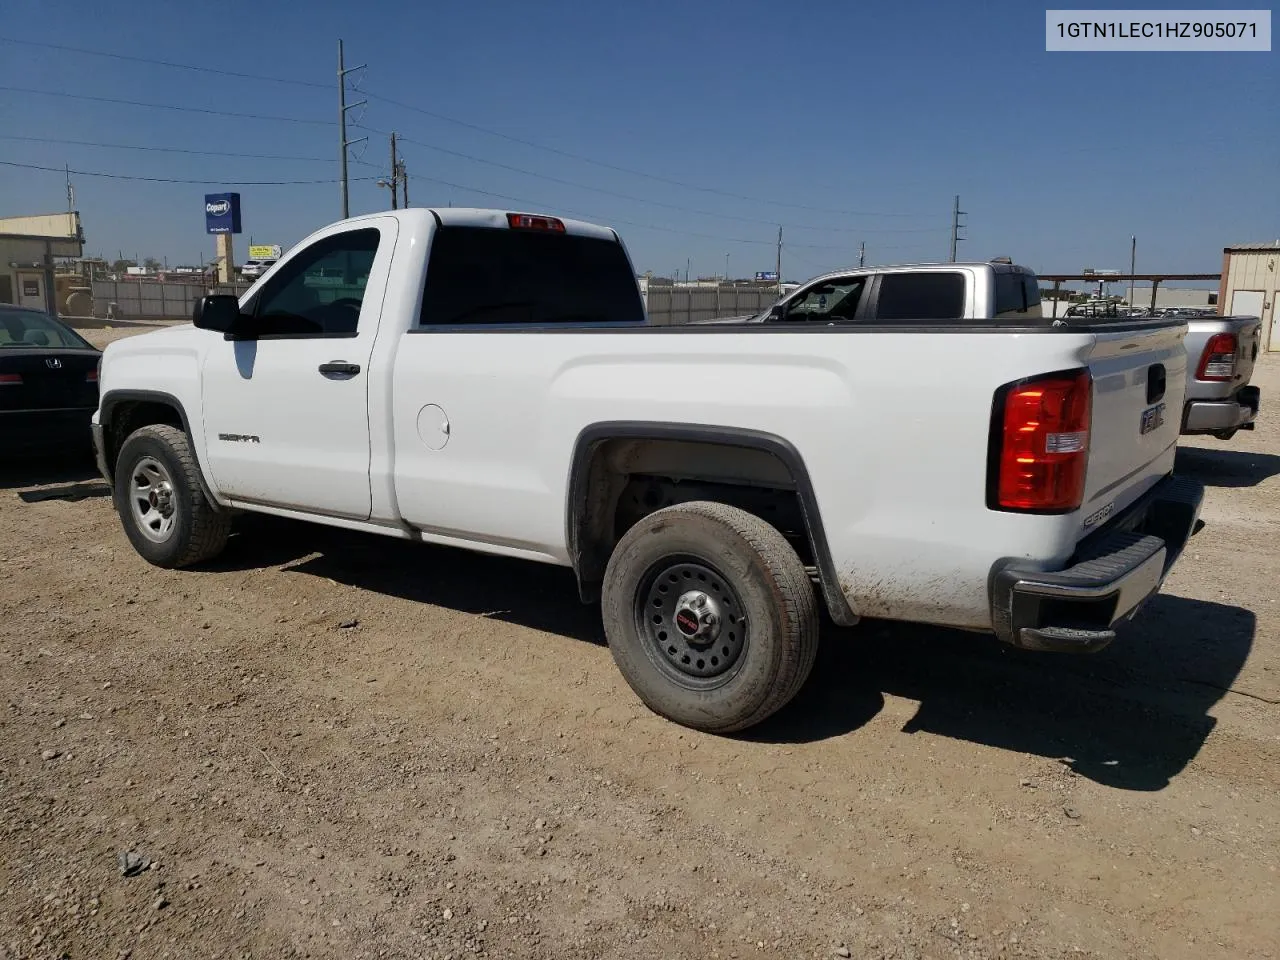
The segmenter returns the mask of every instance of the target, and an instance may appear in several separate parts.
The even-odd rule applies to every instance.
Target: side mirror
[[[786,315],[784,306],[780,304],[774,304],[767,313],[766,322],[772,322],[784,320]]]
[[[234,336],[241,321],[238,298],[232,295],[204,295],[196,302],[193,312],[193,323],[195,327],[219,332]]]

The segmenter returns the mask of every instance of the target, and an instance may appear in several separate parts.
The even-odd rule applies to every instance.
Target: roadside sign
[[[755,279],[758,281],[777,281],[778,277],[777,272],[767,271],[759,271],[755,273]]]
[[[208,194],[204,196],[206,220],[206,232],[210,234],[237,234],[241,232],[240,193],[230,193]]]
[[[279,259],[281,255],[281,245],[249,245],[248,252],[249,259],[257,260]]]

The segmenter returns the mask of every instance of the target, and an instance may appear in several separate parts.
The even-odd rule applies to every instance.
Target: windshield
[[[30,310],[0,308],[0,348],[21,348],[48,347],[82,349],[93,349],[91,345],[69,328],[44,313]]]

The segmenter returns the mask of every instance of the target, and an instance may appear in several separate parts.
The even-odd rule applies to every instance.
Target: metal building
[[[1253,315],[1262,319],[1264,350],[1280,351],[1280,312],[1277,308],[1278,277],[1280,277],[1280,240],[1265,244],[1242,244],[1225,247],[1218,302],[1220,313],[1232,315]]]
[[[54,258],[80,257],[83,253],[84,238],[78,212],[6,218],[0,220],[0,303],[11,303],[43,309],[57,314]]]

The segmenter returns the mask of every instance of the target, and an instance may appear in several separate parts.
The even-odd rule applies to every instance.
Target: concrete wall
[[[1173,308],[1177,307],[1200,308],[1215,306],[1219,290],[1175,288],[1160,285],[1157,289],[1156,308]],[[1149,307],[1151,303],[1151,284],[1134,284],[1134,306]],[[1128,295],[1128,284],[1115,284],[1112,293],[1118,293],[1127,299]]]
[[[1224,267],[1223,290],[1220,307],[1222,313],[1233,313],[1233,297],[1236,291],[1261,291],[1263,296],[1263,307],[1261,313],[1264,349],[1280,352],[1280,311],[1277,307],[1278,283],[1280,276],[1280,246],[1273,249],[1250,251],[1228,251]]]

